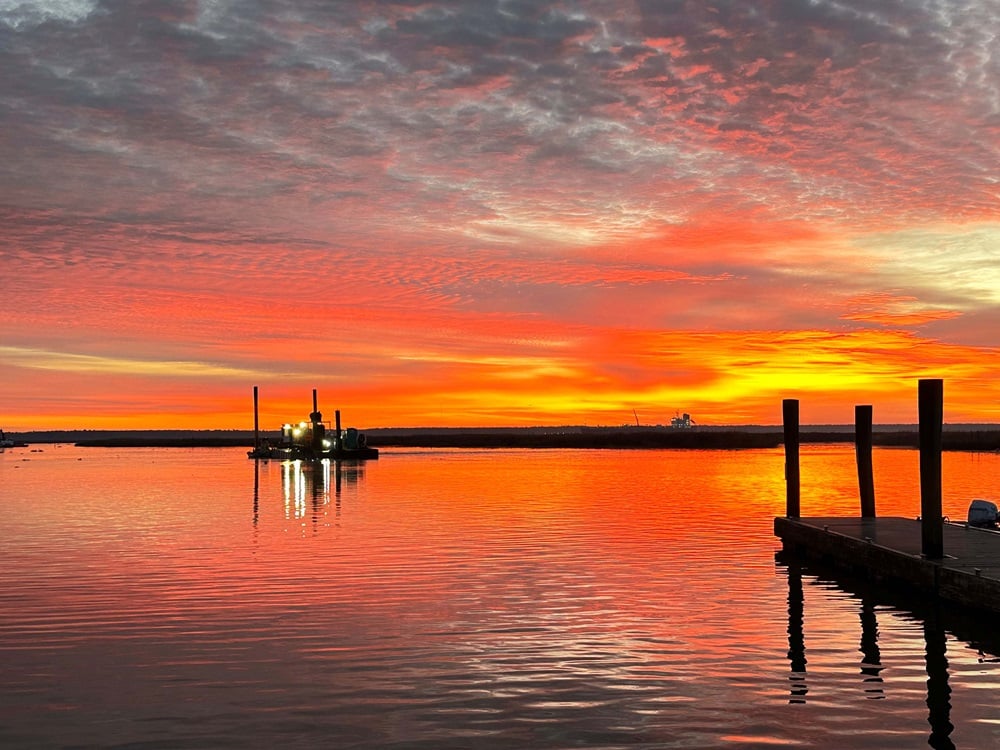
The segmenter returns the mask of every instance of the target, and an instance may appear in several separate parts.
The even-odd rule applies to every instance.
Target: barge
[[[370,460],[378,458],[379,450],[367,445],[365,434],[353,427],[341,430],[340,410],[335,411],[335,424],[331,427],[318,409],[317,391],[313,388],[313,408],[308,421],[303,420],[295,424],[287,423],[282,426],[281,437],[276,444],[267,439],[261,440],[259,436],[258,407],[258,388],[254,386],[254,448],[247,453],[249,459],[265,459],[319,461],[324,460]]]

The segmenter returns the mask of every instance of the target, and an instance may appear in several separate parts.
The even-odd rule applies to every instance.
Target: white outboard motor
[[[974,499],[971,503],[968,512],[968,525],[981,528],[996,528],[1000,519],[1000,515],[997,505],[993,502],[982,499]]]

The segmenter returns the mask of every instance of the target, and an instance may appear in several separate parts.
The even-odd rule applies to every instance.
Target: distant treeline
[[[776,448],[783,444],[783,433],[779,427],[768,430],[714,429],[606,428],[574,427],[564,431],[529,429],[478,430],[465,428],[418,430],[372,430],[366,432],[368,444],[374,447],[516,448],[647,449],[723,449]],[[253,433],[246,431],[162,431],[101,433],[97,431],[49,435],[50,439],[33,439],[32,433],[22,433],[20,438],[28,442],[70,442],[87,447],[251,447],[254,443]],[[959,431],[946,429],[942,434],[943,449],[951,451],[1000,451],[1000,429]],[[912,430],[873,432],[874,445],[913,448],[919,447],[919,432]],[[838,430],[811,431],[804,428],[800,433],[801,443],[853,443],[853,432]],[[260,435],[272,441],[278,440],[278,433],[268,432]]]
[[[757,433],[736,431],[658,430],[645,430],[638,428],[607,430],[596,428],[579,431],[549,433],[512,431],[503,433],[457,431],[452,433],[414,434],[386,436],[368,435],[368,443],[374,447],[454,447],[477,448],[569,448],[592,449],[650,449],[661,448],[726,449],[766,448],[779,446],[782,442],[782,433]]]
[[[517,432],[513,431],[499,434],[456,431],[452,433],[415,434],[384,436],[368,435],[368,443],[374,447],[463,447],[486,448],[517,447],[562,448],[631,448],[723,449],[774,448],[783,445],[783,432],[779,430],[761,432],[685,429],[644,430],[640,428],[619,429],[585,428],[579,431],[560,433]],[[1000,429],[991,431],[943,432],[942,449],[952,451],[1000,451]],[[895,432],[874,432],[873,437],[874,446],[919,448],[919,434],[916,430]],[[800,443],[853,443],[853,433],[840,431],[802,431],[800,435]]]
[[[83,447],[99,447],[122,448],[148,447],[188,448],[251,447],[255,444],[252,436],[248,439],[243,437],[160,437],[146,435],[132,437],[120,436],[104,438],[91,438],[74,441],[75,445]]]
[[[942,449],[948,451],[972,451],[977,452],[1000,451],[1000,431],[943,431],[942,436]],[[873,433],[873,443],[880,446],[919,447],[919,435],[915,432],[894,432],[890,433]]]
[[[367,444],[373,447],[509,448],[649,449],[661,448],[726,449],[769,448],[781,445],[782,433],[723,431],[699,432],[692,430],[643,430],[637,429],[608,431],[595,428],[581,432],[549,433],[508,431],[500,433],[458,430],[442,432],[380,435],[376,432],[367,434]],[[74,441],[77,446],[122,448],[131,447],[249,447],[254,444],[253,437],[183,436],[157,436],[148,435],[93,437]]]
[[[988,431],[943,431],[942,436],[942,449],[948,451],[1000,451],[1000,430]],[[897,432],[873,432],[872,441],[875,446],[919,448],[919,431],[899,431]],[[853,433],[821,432],[801,432],[800,443],[818,443],[853,442]]]

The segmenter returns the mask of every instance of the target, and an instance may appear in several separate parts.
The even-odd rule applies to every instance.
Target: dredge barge
[[[273,445],[267,438],[261,440],[259,433],[258,408],[258,388],[254,386],[254,448],[248,452],[248,457],[254,459],[298,460],[314,461],[327,460],[364,460],[377,459],[380,451],[367,445],[364,433],[352,427],[342,430],[339,410],[335,410],[335,423],[332,428],[323,419],[322,413],[318,410],[317,391],[313,388],[313,408],[308,421],[302,421],[296,424],[287,423],[283,425],[279,442]]]

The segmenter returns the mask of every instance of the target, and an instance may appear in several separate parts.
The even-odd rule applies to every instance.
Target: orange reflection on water
[[[801,458],[801,512],[803,516],[857,516],[860,512],[857,467],[852,444],[803,446]],[[944,515],[954,520],[964,520],[971,499],[979,497],[1000,497],[1000,458],[995,454],[950,451],[942,453],[942,507]],[[881,516],[898,516],[915,518],[920,515],[919,450],[891,448],[875,448],[872,457],[876,505],[876,513]]]
[[[176,715],[185,706],[216,706],[218,716],[240,715],[240,706],[308,707],[317,717],[360,716],[360,732],[383,731],[382,746],[405,743],[413,726],[493,732],[533,744],[522,728],[581,726],[597,715],[601,732],[616,727],[615,745],[694,732],[706,748],[748,733],[764,717],[760,741],[795,739],[778,710],[804,687],[821,723],[836,690],[836,725],[872,687],[926,715],[924,643],[907,623],[879,616],[881,656],[893,669],[879,670],[868,637],[872,624],[837,587],[800,582],[798,595],[774,557],[773,517],[784,512],[783,451],[385,450],[379,460],[357,465],[252,462],[239,450],[91,450],[66,447],[17,464],[0,457],[7,521],[0,529],[5,558],[0,587],[14,601],[3,633],[26,672],[50,675],[61,699],[74,702],[88,720],[121,699],[93,688],[95,669],[154,716]],[[856,512],[856,476],[851,445],[802,447],[804,513]],[[918,500],[916,452],[875,450],[876,491],[881,513],[915,514]],[[947,511],[997,481],[1000,456],[945,455]],[[397,721],[386,728],[387,709]]]

